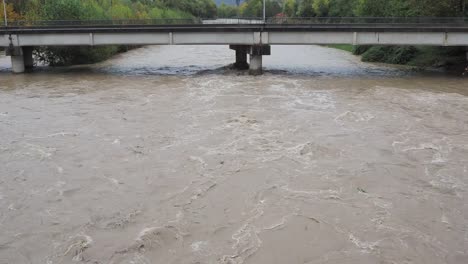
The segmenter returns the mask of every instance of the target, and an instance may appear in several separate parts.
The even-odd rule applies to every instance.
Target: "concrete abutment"
[[[12,68],[12,72],[15,73],[23,73],[27,70],[30,71],[34,67],[33,52],[33,47],[11,47],[6,49],[6,55],[11,57]]]

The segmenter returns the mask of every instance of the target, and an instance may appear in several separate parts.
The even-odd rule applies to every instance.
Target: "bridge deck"
[[[278,45],[339,44],[368,45],[424,45],[447,46],[468,46],[468,19],[464,18],[309,18],[305,19],[289,18],[269,18],[266,23],[257,19],[237,19],[204,21],[197,19],[165,20],[131,20],[97,21],[17,21],[12,23],[7,27],[0,27],[0,46],[28,46],[131,45],[255,45],[261,44]]]

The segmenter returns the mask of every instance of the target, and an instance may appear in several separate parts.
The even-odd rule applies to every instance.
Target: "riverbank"
[[[462,47],[451,47],[405,46],[357,46],[342,44],[344,45],[327,45],[329,47],[346,51],[361,56],[361,60],[364,62],[375,62],[399,65],[411,66],[417,69],[432,70],[436,69],[440,70],[441,69],[453,72],[463,73],[466,67],[467,62],[466,61],[465,49]]]

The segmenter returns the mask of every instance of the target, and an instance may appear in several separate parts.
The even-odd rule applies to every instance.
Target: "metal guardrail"
[[[130,25],[175,25],[198,24],[202,24],[203,20],[199,18],[195,18],[191,19],[129,19],[107,20],[60,20],[38,21],[21,20],[15,21],[9,21],[8,27],[25,27],[32,26],[36,27],[55,26],[65,27],[68,26],[106,26],[119,25],[123,26]]]
[[[264,22],[262,18],[243,18],[228,18],[206,19],[199,18],[183,19],[130,19],[108,20],[62,20],[40,21],[29,21],[25,20],[13,21],[9,21],[8,27],[45,27],[49,26],[58,27],[100,26],[118,26],[171,25],[215,24],[237,25],[250,24],[256,24],[279,25],[283,24],[288,25],[340,24],[395,24],[393,25],[403,24],[460,25],[464,25],[468,26],[468,17],[313,17],[307,18],[285,17],[274,17],[268,18]]]

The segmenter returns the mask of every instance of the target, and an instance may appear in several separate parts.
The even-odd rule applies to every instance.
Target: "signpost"
[[[263,0],[263,22],[266,23],[266,0]]]
[[[6,5],[5,0],[3,0],[3,4],[4,16],[4,22],[6,28],[8,26],[7,15]]]

